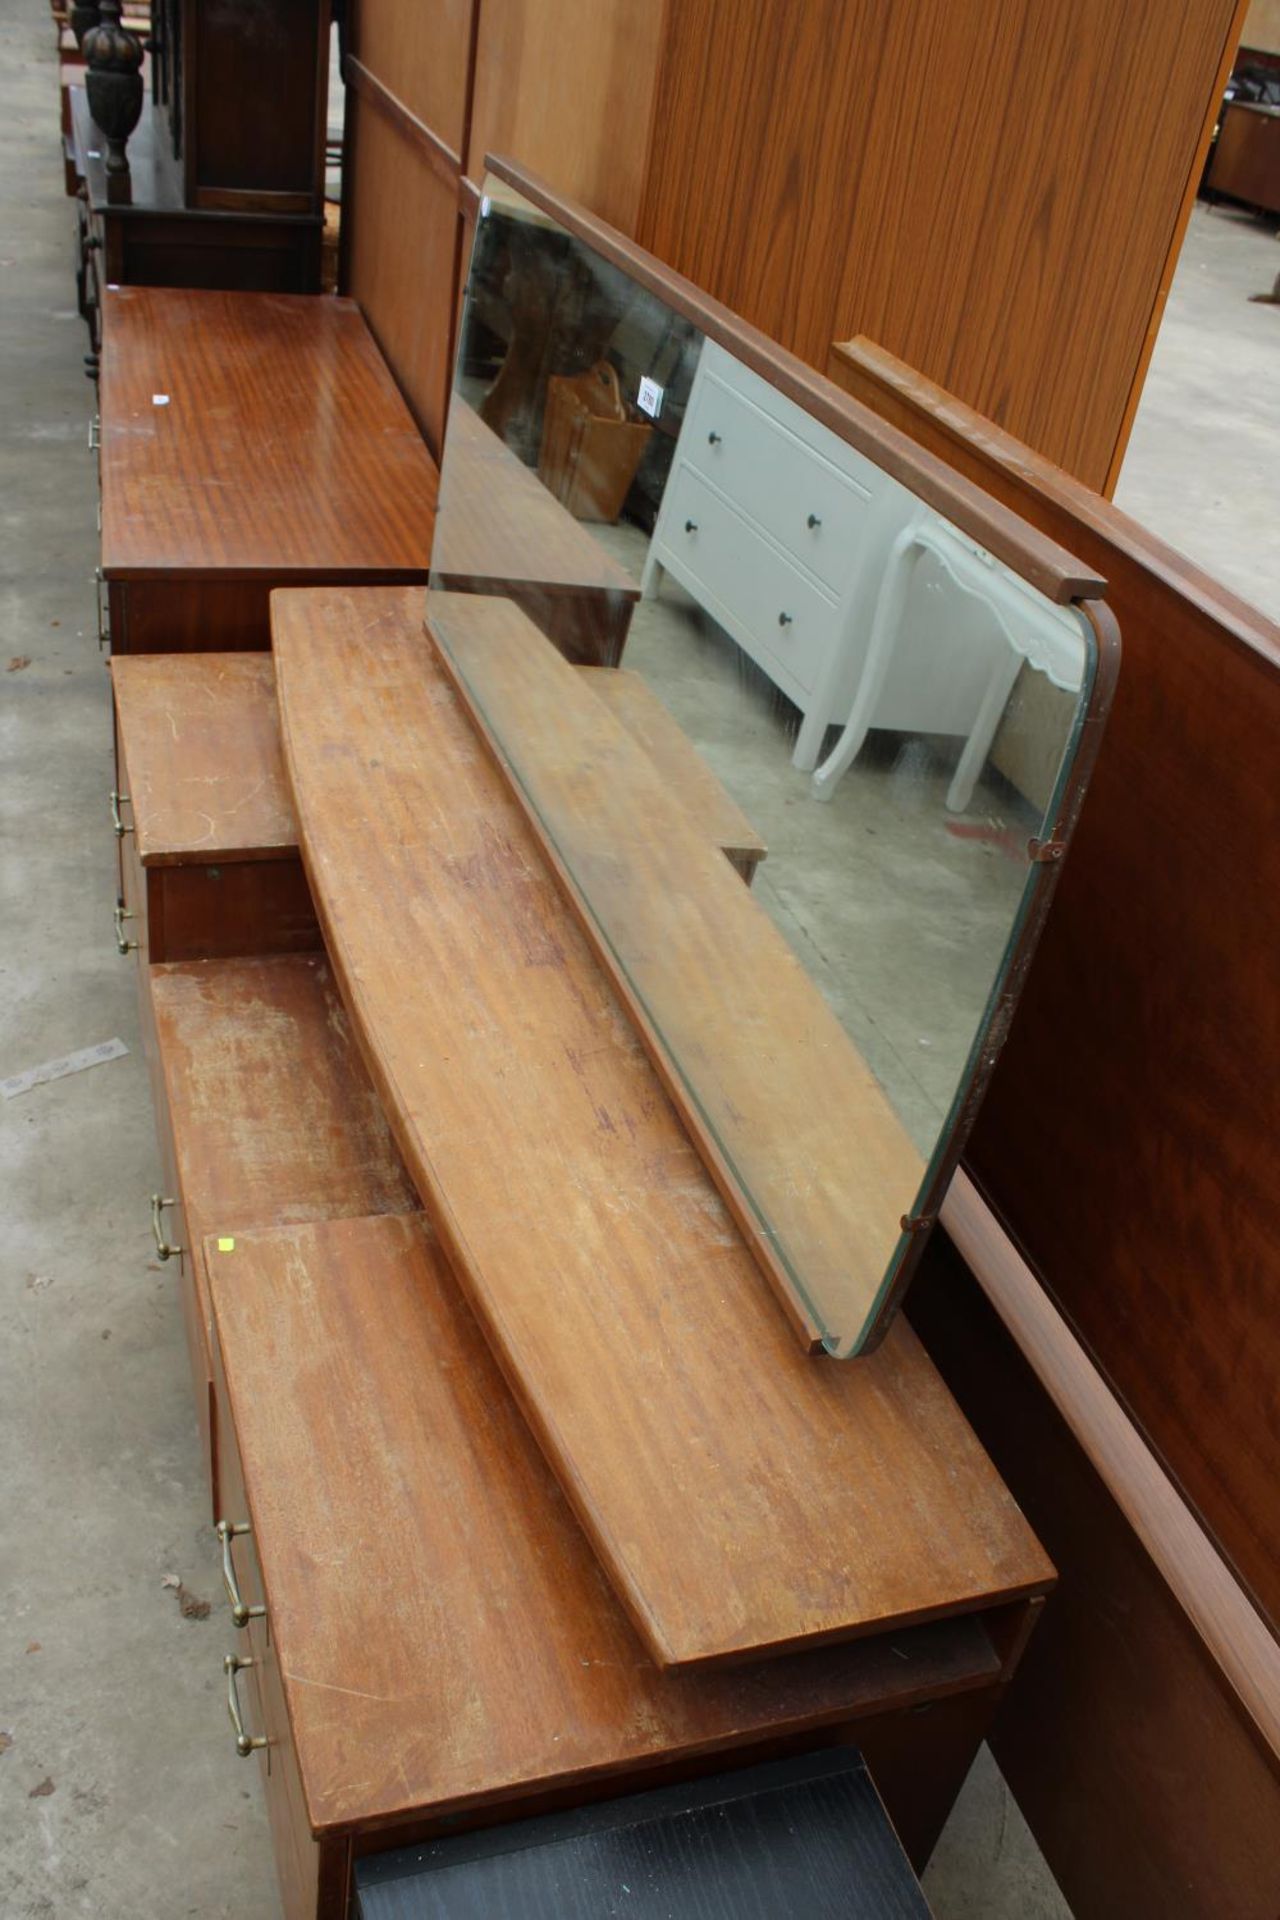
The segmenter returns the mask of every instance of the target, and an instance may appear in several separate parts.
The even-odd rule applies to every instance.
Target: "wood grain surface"
[[[1273,955],[1280,944],[1280,892],[1268,882],[1280,833],[1274,745],[1280,733],[1280,628],[1115,509],[866,341],[834,357],[832,367],[895,421],[1104,570],[1124,637],[1125,667],[1074,845],[1016,1018],[966,1155],[970,1172],[1273,1627],[1280,1626],[1280,1532],[1274,1521],[1280,1454],[1280,1199],[1272,1146],[1280,1134],[1280,1030]]]
[[[1173,0],[1124,8],[1102,0],[1047,11],[1033,0],[895,0],[762,0],[686,0],[667,9],[650,170],[637,234],[643,243],[811,363],[824,365],[830,340],[865,331],[1095,487],[1111,473],[1200,165],[1238,22],[1239,0]]]
[[[630,1011],[727,1204],[775,1290],[807,1327],[858,1347],[873,1322],[905,1217],[914,1212],[925,1163],[853,1042],[772,920],[699,836],[642,749],[510,602],[430,594],[427,619],[470,708],[527,802],[531,824],[563,864],[599,959],[620,968]]]
[[[349,90],[344,165],[344,289],[354,297],[433,455],[438,457],[443,441],[451,372],[461,236],[456,184],[442,179],[436,156],[394,122],[379,105]]]
[[[156,965],[151,970],[151,994],[162,1079],[202,1323],[209,1330],[207,1279],[202,1249],[206,1235],[236,1228],[333,1217],[411,1211],[418,1206],[355,1044],[325,961],[319,956],[287,956]]]
[[[767,845],[641,675],[628,669],[578,668],[593,694],[607,705],[613,717],[641,748],[666,786],[748,882],[767,853]]]
[[[436,470],[353,302],[332,299],[122,286],[105,290],[101,387],[103,572],[118,580],[180,571],[196,575],[293,579],[305,575],[410,578],[427,573],[437,489]]]
[[[907,1308],[1060,1567],[1060,1581],[991,1729],[993,1752],[1073,1913],[1103,1920],[1270,1920],[1280,1909],[1280,1761],[1249,1724],[1200,1634],[987,1299],[943,1233],[927,1249]]]
[[[481,0],[471,123],[465,170],[475,182],[483,179],[486,152],[513,155],[614,224],[633,232],[639,216],[650,153],[659,50],[666,6],[659,4],[637,6],[623,0]]]
[[[297,850],[297,830],[281,753],[273,662],[255,653],[118,657],[109,661],[117,722],[131,765],[130,817],[143,866],[176,864],[218,855],[223,863]],[[645,753],[707,837],[740,868],[752,869],[767,854],[766,844],[641,676],[631,671],[582,667],[576,670]]]
[[[226,863],[297,852],[297,836],[280,747],[272,663],[267,655],[252,653],[201,653],[115,657],[110,664],[117,722],[129,773],[129,811],[142,864]]]
[[[841,1367],[803,1355],[703,1169],[543,861],[525,821],[462,711],[421,625],[419,597],[338,590],[276,596],[274,641],[284,749],[307,867],[334,966],[387,1112],[425,1203],[513,1388],[648,1647],[661,1665],[736,1658],[870,1631],[1044,1590],[1053,1572],[905,1326],[867,1361]]]
[[[459,171],[469,109],[471,58],[477,0],[444,0],[426,10],[414,0],[361,0],[350,26],[350,38],[362,66],[387,88],[452,151]]]
[[[945,1622],[743,1670],[662,1675],[645,1656],[509,1394],[424,1220],[419,1216],[287,1225],[269,1232],[235,1232],[233,1250],[206,1247],[216,1325],[276,1655],[313,1832],[324,1834],[487,1806],[494,1814],[553,1786],[586,1786],[615,1776],[990,1685],[999,1665],[977,1621]]]

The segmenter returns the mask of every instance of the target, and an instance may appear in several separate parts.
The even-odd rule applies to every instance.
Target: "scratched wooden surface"
[[[431,595],[430,627],[461,675],[466,696],[510,766],[650,1024],[660,1065],[713,1168],[732,1212],[764,1256],[766,1269],[784,1299],[799,1297],[803,1314],[854,1345],[873,1320],[905,1215],[914,1208],[925,1164],[868,1066],[772,919],[689,830],[686,816],[647,756],[543,637],[506,601]]]
[[[521,1404],[650,1651],[662,1666],[746,1656],[850,1636],[1045,1589],[1053,1571],[909,1330],[900,1323],[875,1355],[846,1367],[805,1356],[727,1213],[550,874],[521,812],[460,708],[420,620],[420,596],[329,589],[276,595],[274,644],[284,746],[306,863],[333,966],[386,1110],[425,1205]]]
[[[129,776],[127,816],[133,824],[139,857],[145,867],[218,859],[223,864],[296,851],[297,835],[280,749],[272,664],[268,655],[247,653],[123,655],[110,661],[116,713]]]
[[[281,1222],[410,1210],[418,1205],[355,1045],[350,1026],[322,955],[287,956],[153,965],[151,983],[157,1045],[200,1307],[206,1329],[210,1318],[202,1249],[207,1234]]]
[[[214,1312],[273,1642],[312,1827],[318,1833],[387,1823],[407,1815],[514,1802],[536,1791],[633,1774],[648,1765],[837,1723],[992,1684],[999,1664],[976,1621],[948,1621],[745,1669],[663,1675],[646,1657],[513,1402],[424,1218],[382,1216],[236,1233],[232,1252],[207,1249]]]
[[[334,298],[127,286],[104,290],[101,384],[102,549],[104,573],[116,579],[180,572],[206,576],[427,576],[437,488],[436,468],[354,302]]]
[[[273,663],[266,654],[265,653],[117,655],[110,662],[118,731],[128,768],[127,800],[121,814],[134,833],[143,867],[206,863],[215,857],[221,865],[297,853],[297,830],[281,753]],[[627,670],[577,668],[647,755],[699,831],[748,878],[767,851],[764,841],[639,675]]]

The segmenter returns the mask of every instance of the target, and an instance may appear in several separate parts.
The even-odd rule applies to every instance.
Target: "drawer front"
[[[748,398],[711,373],[703,376],[681,434],[680,454],[837,596],[849,588],[859,555],[871,533],[870,512],[873,494],[891,483],[868,466],[868,480],[855,479]],[[810,436],[815,423],[802,422]],[[856,457],[841,447],[847,459]]]
[[[217,1495],[213,1491],[213,1393],[208,1334],[197,1275],[198,1254],[191,1249],[185,1211],[176,1177],[171,1143],[165,1143],[161,1152],[163,1189],[149,1201],[152,1230],[156,1237],[155,1257],[173,1277],[181,1304],[194,1400],[203,1457],[215,1508]]]
[[[319,952],[323,942],[299,856],[228,862],[213,866],[184,865],[150,868],[148,956],[153,962],[245,957],[283,953]]]
[[[839,632],[841,611],[785,558],[778,553],[691,468],[680,467],[672,486],[664,559],[706,608],[731,632],[777,684],[803,705],[818,683]]]
[[[254,1615],[243,1625],[237,1625],[227,1593],[225,1646],[239,1658],[253,1662],[236,1675],[245,1734],[266,1740],[257,1751],[285,1920],[340,1920],[345,1911],[349,1866],[345,1842],[318,1844],[312,1836],[280,1676],[269,1611]],[[250,1514],[220,1354],[214,1338],[213,1347],[217,1473],[221,1520],[236,1528],[249,1522]],[[227,1542],[235,1587],[243,1604],[255,1608],[265,1605],[265,1588],[252,1533],[233,1533]]]

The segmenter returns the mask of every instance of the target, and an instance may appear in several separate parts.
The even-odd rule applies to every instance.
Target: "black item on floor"
[[[598,1920],[617,1915],[629,1920],[891,1920],[928,1920],[929,1909],[857,1750],[831,1749],[364,1859],[356,1867],[357,1920]]]

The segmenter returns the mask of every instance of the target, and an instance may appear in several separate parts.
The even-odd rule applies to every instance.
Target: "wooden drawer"
[[[869,531],[868,518],[873,494],[891,483],[866,461],[795,409],[795,429],[777,417],[781,398],[739,366],[732,366],[733,388],[713,369],[724,357],[707,348],[712,357],[699,382],[680,438],[680,456],[710,480],[734,504],[836,595],[846,592]],[[855,464],[866,471],[856,477],[846,470]],[[752,385],[760,390],[759,401],[753,396]]]
[[[157,1120],[166,1197],[179,1201],[166,1237],[184,1248],[179,1270],[197,1413],[210,1471],[214,1520],[227,1501],[220,1480],[223,1441],[212,1391],[212,1333],[203,1237],[284,1220],[409,1210],[417,1206],[322,959],[308,955],[244,959],[145,968],[147,1019],[153,1024]]]
[[[664,563],[679,577],[687,574],[695,595],[780,686],[801,700],[815,689],[838,638],[840,615],[836,606],[704,479],[688,466],[680,470],[673,486]]]
[[[235,1235],[234,1247],[206,1251],[216,1334],[219,1452],[226,1496],[254,1527],[235,1560],[250,1579],[259,1554],[268,1612],[239,1634],[255,1663],[263,1775],[287,1920],[330,1920],[344,1913],[352,1859],[461,1828],[499,1824],[544,1806],[594,1800],[679,1772],[684,1777],[778,1751],[858,1739],[888,1786],[888,1807],[910,1850],[927,1853],[1013,1660],[998,1650],[985,1618],[950,1619],[762,1665],[752,1672],[659,1673],[648,1661],[560,1494],[422,1217],[336,1220]]]
[[[133,920],[126,925],[145,962],[157,962],[319,951],[322,942],[298,848],[279,753],[270,660],[237,656],[205,656],[115,662],[117,791],[113,801],[121,852],[121,882]]]
[[[328,1844],[327,1894],[321,1901],[322,1849],[312,1835],[280,1675],[265,1584],[258,1557],[222,1363],[215,1338],[213,1356],[220,1531],[227,1529],[223,1542],[224,1566],[230,1562],[231,1581],[226,1581],[226,1634],[220,1646],[241,1664],[234,1677],[240,1717],[247,1737],[266,1742],[247,1754],[234,1747],[238,1759],[256,1758],[271,1832],[283,1907],[288,1920],[340,1920],[346,1909],[347,1849],[345,1842]],[[235,1615],[232,1586],[243,1608],[252,1610],[247,1618]]]

